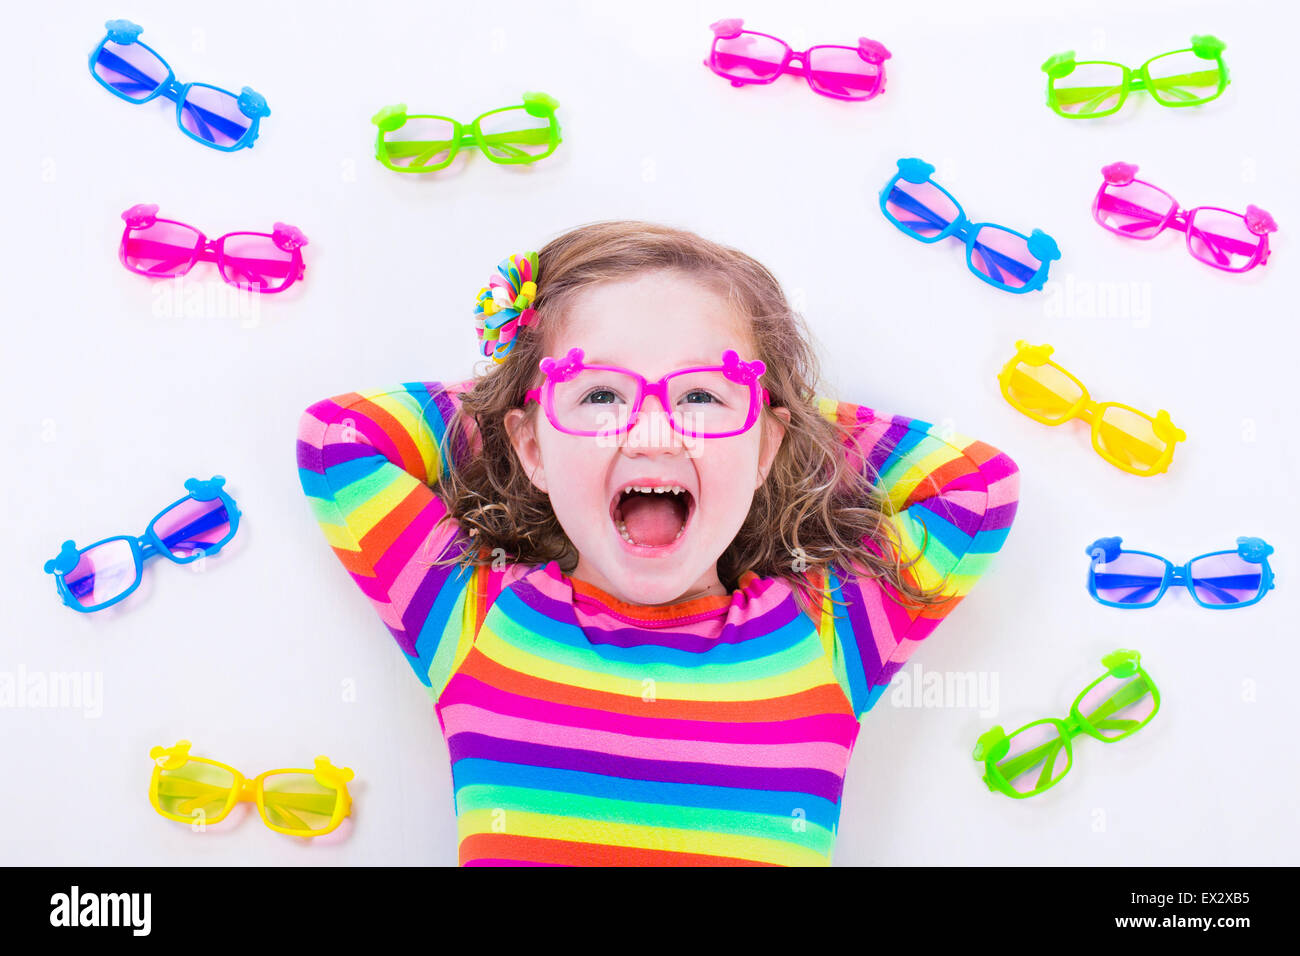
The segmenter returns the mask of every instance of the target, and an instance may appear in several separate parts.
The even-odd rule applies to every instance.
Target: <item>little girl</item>
[[[754,259],[686,232],[639,222],[607,222],[574,229],[532,255],[511,257],[479,296],[475,323],[492,368],[479,378],[340,395],[313,405],[302,417],[297,453],[302,484],[331,546],[380,615],[432,697],[450,755],[462,864],[715,865],[829,865],[833,854],[844,776],[861,720],[917,646],[967,592],[1005,540],[1018,497],[1018,468],[1005,454],[977,440],[941,437],[930,424],[814,395],[818,375],[808,333],[772,275]]]

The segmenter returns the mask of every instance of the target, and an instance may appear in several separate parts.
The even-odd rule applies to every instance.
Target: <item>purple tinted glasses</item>
[[[882,43],[861,37],[857,46],[818,45],[800,53],[775,36],[742,29],[743,20],[726,18],[711,25],[715,37],[706,66],[736,86],[773,83],[780,75],[803,76],[813,91],[821,95],[842,100],[868,100],[883,92],[885,87],[884,61],[892,56]]]
[[[1150,240],[1168,228],[1184,232],[1188,250],[1194,258],[1223,271],[1240,273],[1266,263],[1269,255],[1268,233],[1276,231],[1276,224],[1268,212],[1248,204],[1245,215],[1216,207],[1181,209],[1173,196],[1151,184],[1134,178],[1139,167],[1118,161],[1103,168],[1104,181],[1094,200],[1093,213],[1095,220],[1106,229],[1127,238]]]
[[[769,391],[757,382],[767,368],[761,360],[745,361],[732,349],[724,350],[721,364],[680,369],[652,383],[634,371],[622,367],[585,364],[583,349],[574,347],[561,359],[546,357],[539,364],[547,379],[541,388],[528,391],[524,402],[539,401],[550,423],[560,432],[580,436],[614,437],[634,428],[647,395],[657,397],[674,431],[691,438],[721,438],[742,434],[754,425],[763,404],[771,405]]]
[[[107,538],[83,548],[77,548],[73,540],[65,540],[58,555],[45,563],[44,571],[55,576],[57,589],[65,605],[79,612],[98,611],[125,600],[142,582],[144,561],[159,554],[178,564],[187,564],[220,551],[234,536],[238,528],[240,513],[233,499],[223,489],[225,477],[215,476],[205,482],[194,477],[185,481],[187,495],[166,507],[152,519],[141,537],[122,535]]]
[[[1241,608],[1256,603],[1275,585],[1268,558],[1274,549],[1261,538],[1244,536],[1237,539],[1237,548],[1198,555],[1180,567],[1160,555],[1123,548],[1121,537],[1101,538],[1089,545],[1087,550],[1091,560],[1088,579],[1088,589],[1093,598],[1104,605],[1120,608],[1147,608],[1157,603],[1170,587],[1182,585],[1199,605],[1213,609]]]
[[[117,19],[106,22],[106,36],[90,54],[89,67],[95,80],[120,99],[140,105],[160,97],[176,103],[176,123],[186,135],[208,147],[227,152],[252,147],[258,136],[260,119],[271,115],[265,99],[250,87],[244,86],[238,95],[207,83],[180,83],[163,57],[138,39],[144,28],[128,20]]]

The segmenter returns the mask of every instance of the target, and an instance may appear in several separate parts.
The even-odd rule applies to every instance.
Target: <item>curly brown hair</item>
[[[555,560],[566,574],[575,569],[579,555],[551,509],[549,497],[526,476],[503,421],[508,410],[523,407],[527,390],[541,386],[540,364],[562,323],[567,304],[589,286],[661,270],[675,270],[717,288],[748,321],[756,356],[767,365],[763,378],[773,405],[788,408],[791,418],[766,480],[755,492],[750,511],[739,532],[718,559],[717,576],[731,592],[744,571],[788,580],[802,608],[810,613],[825,597],[810,573],[833,569],[883,581],[891,598],[917,610],[946,603],[939,586],[925,589],[908,570],[921,554],[904,563],[896,528],[855,431],[822,415],[814,388],[821,377],[809,330],[767,268],[745,254],[683,230],[640,221],[604,221],[578,227],[549,242],[539,252],[538,291],[534,305],[540,322],[519,329],[510,358],[478,375],[443,437],[452,452],[435,489],[461,530],[459,555],[454,548],[435,563],[486,564],[494,553],[531,565]]]

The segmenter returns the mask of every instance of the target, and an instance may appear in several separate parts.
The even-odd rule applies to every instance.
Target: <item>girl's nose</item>
[[[643,401],[635,422],[625,436],[624,449],[633,451],[644,450],[675,450],[682,446],[682,437],[672,428],[666,409],[657,396],[649,395]]]

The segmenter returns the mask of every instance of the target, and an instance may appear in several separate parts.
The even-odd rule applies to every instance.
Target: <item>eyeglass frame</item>
[[[879,207],[886,219],[907,236],[926,244],[934,244],[949,238],[956,238],[966,246],[966,264],[969,271],[982,281],[1010,294],[1023,294],[1044,289],[1052,261],[1060,260],[1060,250],[1053,237],[1037,227],[1028,235],[1004,225],[988,221],[972,222],[955,196],[933,179],[934,165],[915,157],[897,159],[897,171],[879,193]],[[920,234],[893,215],[888,208],[889,202],[904,208],[904,202],[894,199],[895,187],[901,181],[920,186],[928,183],[948,198],[957,211],[957,216],[931,237]],[[986,227],[1015,236],[1024,241],[1026,251],[1040,263],[1018,288],[980,271],[974,264],[974,256],[978,247],[982,260],[996,271],[1000,265],[991,260],[1000,260],[1001,269],[1014,275],[1030,266],[1005,253],[977,240],[982,230]],[[932,216],[939,215],[904,190],[897,191]]]
[[[190,755],[191,742],[183,739],[171,747],[155,746],[149,751],[153,766],[149,788],[149,802],[161,816],[173,821],[195,824],[199,819],[177,814],[164,809],[162,801],[162,771],[180,769],[190,762],[218,768],[232,775],[232,784],[229,788],[209,787],[228,791],[222,810],[214,816],[201,818],[204,825],[214,825],[225,820],[239,802],[254,802],[264,825],[275,832],[307,838],[325,835],[337,829],[344,819],[351,815],[352,799],[346,784],[354,778],[353,769],[346,767],[335,767],[325,755],[317,755],[314,768],[283,768],[264,771],[251,779],[232,766],[215,760]],[[329,825],[319,829],[287,827],[273,823],[267,805],[266,780],[274,775],[312,775],[320,786],[334,789],[334,804]],[[275,797],[283,796],[279,792],[271,791]],[[181,778],[181,782],[196,782]]]
[[[160,53],[138,39],[144,28],[127,20],[111,20],[106,22],[106,35],[89,54],[88,66],[93,79],[118,98],[137,105],[149,102],[160,96],[176,103],[176,122],[182,133],[199,143],[219,151],[230,152],[253,147],[259,135],[260,119],[271,116],[264,97],[250,87],[243,86],[239,95],[213,84],[198,82],[180,83],[170,65]],[[96,73],[95,68],[101,52],[109,42],[122,46],[137,45],[151,54],[167,69],[167,74],[150,94],[142,98],[134,98],[115,88]],[[228,96],[237,103],[240,113],[249,119],[249,125],[235,141],[225,147],[208,140],[186,128],[182,120],[190,91],[196,88],[211,89]],[[229,123],[229,119],[191,102],[189,106],[196,121],[208,125],[222,125],[202,120],[200,112]],[[123,60],[124,64],[152,83],[152,78],[142,73],[129,61]],[[108,64],[108,68],[127,76],[125,71]],[[107,50],[110,56],[120,59],[112,50]]]
[[[983,779],[990,792],[999,792],[1016,799],[1025,799],[1042,793],[1059,783],[1073,767],[1072,740],[1082,734],[1104,743],[1113,743],[1128,738],[1147,726],[1159,711],[1161,699],[1158,689],[1140,662],[1140,654],[1137,650],[1117,649],[1100,660],[1107,672],[1094,680],[1077,695],[1065,719],[1055,718],[1041,718],[1025,724],[1010,734],[1006,734],[1001,725],[996,725],[979,737],[972,758],[985,765]],[[1083,715],[1080,709],[1081,703],[1091,691],[1107,678],[1122,679],[1139,676],[1146,690],[1137,700],[1149,693],[1153,699],[1152,711],[1143,721],[1123,719],[1138,724],[1113,737],[1106,737],[1088,716]],[[1026,792],[1017,791],[1011,781],[1020,775],[1018,771],[1008,780],[1005,770],[997,765],[1007,756],[1011,739],[1030,728],[1048,723],[1056,729],[1058,736],[1012,759],[1013,762],[1022,762],[1047,748],[1057,745],[1065,751],[1067,762],[1065,770],[1045,785],[1036,785],[1033,790]],[[1123,689],[1129,693],[1138,685],[1135,680]],[[1127,701],[1115,709],[1120,710],[1138,701]],[[1044,769],[1050,769],[1054,763],[1044,762]],[[1108,720],[1115,710],[1104,716]]]
[[[1127,473],[1145,478],[1168,472],[1177,444],[1186,440],[1186,432],[1174,425],[1167,410],[1159,409],[1155,417],[1128,404],[1117,402],[1097,402],[1078,378],[1050,357],[1055,350],[1049,345],[1032,345],[1024,340],[1016,340],[1016,353],[997,374],[1002,396],[1011,407],[1032,420],[1054,427],[1079,419],[1089,425],[1092,448],[1103,460]],[[1051,366],[1077,385],[1082,394],[1066,415],[1054,420],[1031,410],[1012,398],[1011,377],[1022,364],[1034,368]],[[1110,408],[1122,409],[1150,422],[1153,435],[1166,444],[1149,469],[1140,471],[1123,462],[1102,447],[1101,432],[1106,412]]]
[[[206,481],[191,477],[184,482],[187,493],[158,512],[149,522],[143,535],[138,537],[127,534],[113,535],[78,549],[73,539],[64,540],[58,555],[44,563],[44,572],[54,576],[57,591],[64,605],[80,613],[94,613],[122,602],[138,589],[143,581],[145,563],[151,558],[161,556],[176,564],[183,565],[217,554],[232,540],[238,530],[241,513],[233,498],[223,490],[225,477],[218,475]],[[75,570],[84,554],[100,546],[116,540],[126,541],[131,551],[135,575],[133,583],[120,594],[104,602],[87,607],[82,604],[65,578]],[[178,556],[159,535],[155,527],[159,519],[178,506],[189,500],[200,502],[220,500],[226,512],[230,529],[220,540],[205,548],[193,548],[187,556]]]
[[[574,436],[611,438],[629,433],[637,422],[646,398],[652,396],[657,397],[672,429],[687,438],[718,438],[733,437],[749,431],[757,421],[763,404],[771,406],[769,389],[758,384],[757,378],[766,372],[766,364],[761,360],[743,361],[734,349],[724,349],[721,365],[697,366],[673,371],[652,383],[635,371],[623,367],[584,364],[584,350],[573,346],[562,359],[547,357],[539,361],[539,368],[547,378],[542,387],[531,389],[525,394],[524,405],[534,400],[541,406],[549,422],[560,432]],[[669,379],[700,371],[720,371],[731,381],[749,385],[750,401],[744,426],[737,430],[715,434],[685,431],[680,428],[668,399],[667,386]],[[560,424],[554,413],[554,386],[570,380],[580,372],[587,370],[619,372],[637,380],[638,386],[637,395],[626,421],[617,430],[575,431]]]
[[[1074,60],[1074,50],[1054,55],[1042,64],[1041,70],[1048,75],[1047,105],[1060,117],[1073,119],[1089,119],[1112,115],[1121,109],[1132,91],[1146,91],[1158,105],[1175,108],[1203,105],[1221,96],[1231,81],[1222,53],[1227,46],[1215,36],[1192,36],[1190,47],[1155,55],[1134,69],[1114,61],[1090,60],[1080,61]],[[1069,75],[1077,66],[1095,65],[1118,67],[1122,72],[1121,84],[1111,89],[1118,90],[1118,102],[1108,110],[1083,113],[1070,113],[1061,109],[1055,81]],[[1151,77],[1149,70],[1150,65],[1157,60],[1190,51],[1201,59],[1213,61],[1220,76],[1216,91],[1210,96],[1183,102],[1174,102],[1164,99],[1160,91],[1160,81],[1176,79],[1178,75],[1167,77]]]
[[[1094,220],[1104,229],[1127,239],[1149,242],[1170,228],[1184,233],[1187,250],[1191,257],[1202,263],[1225,272],[1242,273],[1267,264],[1270,253],[1268,233],[1277,230],[1276,224],[1267,212],[1253,205],[1247,205],[1245,213],[1213,206],[1183,207],[1171,193],[1149,182],[1136,179],[1137,165],[1118,162],[1102,168],[1103,182],[1093,200],[1092,213]],[[1205,239],[1206,233],[1197,228],[1195,218],[1199,212],[1217,212],[1242,220],[1247,231],[1258,237],[1252,253],[1243,265],[1236,268],[1216,262],[1197,253],[1192,245],[1194,234],[1199,233],[1203,245],[1212,249],[1212,244]],[[1171,204],[1155,231],[1148,235],[1137,235],[1109,224],[1103,218],[1104,200],[1110,200],[1109,210],[1123,215],[1128,213],[1116,206],[1126,201],[1107,190],[1141,184],[1165,197]],[[1236,237],[1219,236],[1235,244],[1242,244]]]
[[[1238,536],[1236,549],[1223,549],[1194,556],[1180,566],[1155,553],[1122,548],[1122,537],[1115,536],[1098,539],[1088,546],[1087,552],[1091,559],[1087,581],[1088,592],[1099,604],[1120,609],[1143,609],[1155,606],[1172,587],[1184,587],[1197,604],[1207,609],[1238,609],[1258,603],[1275,587],[1275,578],[1267,558],[1275,549],[1260,537]],[[1244,562],[1260,565],[1260,585],[1257,595],[1243,602],[1213,604],[1205,602],[1197,593],[1197,587],[1208,586],[1208,582],[1200,585],[1191,568],[1197,561],[1221,555],[1238,555]],[[1164,570],[1157,592],[1151,600],[1143,603],[1124,603],[1107,600],[1100,596],[1099,590],[1111,590],[1115,587],[1100,584],[1097,579],[1097,565],[1116,563],[1122,554],[1140,555],[1163,562]]]
[[[828,44],[819,44],[802,51],[795,50],[789,43],[776,36],[751,30],[744,30],[742,19],[724,19],[710,25],[714,38],[708,58],[703,63],[716,75],[727,80],[736,88],[751,85],[767,85],[786,75],[803,77],[812,91],[823,96],[840,100],[860,102],[872,99],[884,92],[886,81],[884,61],[892,55],[880,42],[861,36],[857,47]],[[870,91],[861,96],[834,93],[818,87],[813,78],[814,72],[828,72],[813,69],[811,65],[814,50],[842,50],[857,54],[866,65],[876,68],[875,84]],[[761,61],[777,68],[769,78],[745,77],[725,71],[719,60],[718,41],[735,39],[743,34],[773,40],[784,48],[785,52],[780,63]]]
[[[476,117],[467,125],[452,117],[436,114],[408,114],[404,102],[384,107],[371,118],[378,129],[374,158],[388,169],[401,173],[424,173],[440,171],[450,166],[464,147],[476,148],[491,162],[501,165],[527,165],[550,157],[563,141],[560,125],[555,113],[560,103],[543,92],[525,92],[521,104],[489,110]],[[392,146],[396,143],[421,141],[411,140],[387,140],[385,135],[402,129],[409,120],[438,120],[451,124],[452,131],[447,143],[447,158],[438,163],[399,165],[394,162]],[[480,123],[489,117],[513,111],[523,111],[536,118],[547,120],[548,126],[484,134]],[[508,143],[492,142],[521,133],[545,134],[548,148],[543,154],[496,155],[492,149],[521,151]],[[441,153],[440,149],[428,154],[430,159]],[[444,141],[430,141],[439,144]]]
[[[188,223],[157,217],[157,204],[136,204],[122,213],[125,225],[119,245],[119,260],[128,271],[153,279],[182,277],[188,275],[199,262],[213,262],[223,282],[242,291],[255,291],[261,294],[281,293],[305,277],[305,268],[301,247],[308,244],[308,240],[297,227],[277,221],[269,233],[244,230],[227,233],[210,240],[206,233]],[[148,240],[136,234],[152,228],[159,223],[175,225],[194,232],[199,239],[190,251],[189,261],[183,267],[172,271],[158,272],[132,265],[130,258],[149,258],[130,250],[130,243],[148,241],[169,246],[161,240]],[[226,239],[250,236],[268,239],[279,249],[289,253],[290,258],[285,264],[285,276],[280,285],[267,287],[240,279],[234,262],[250,256],[228,255],[225,249]]]

